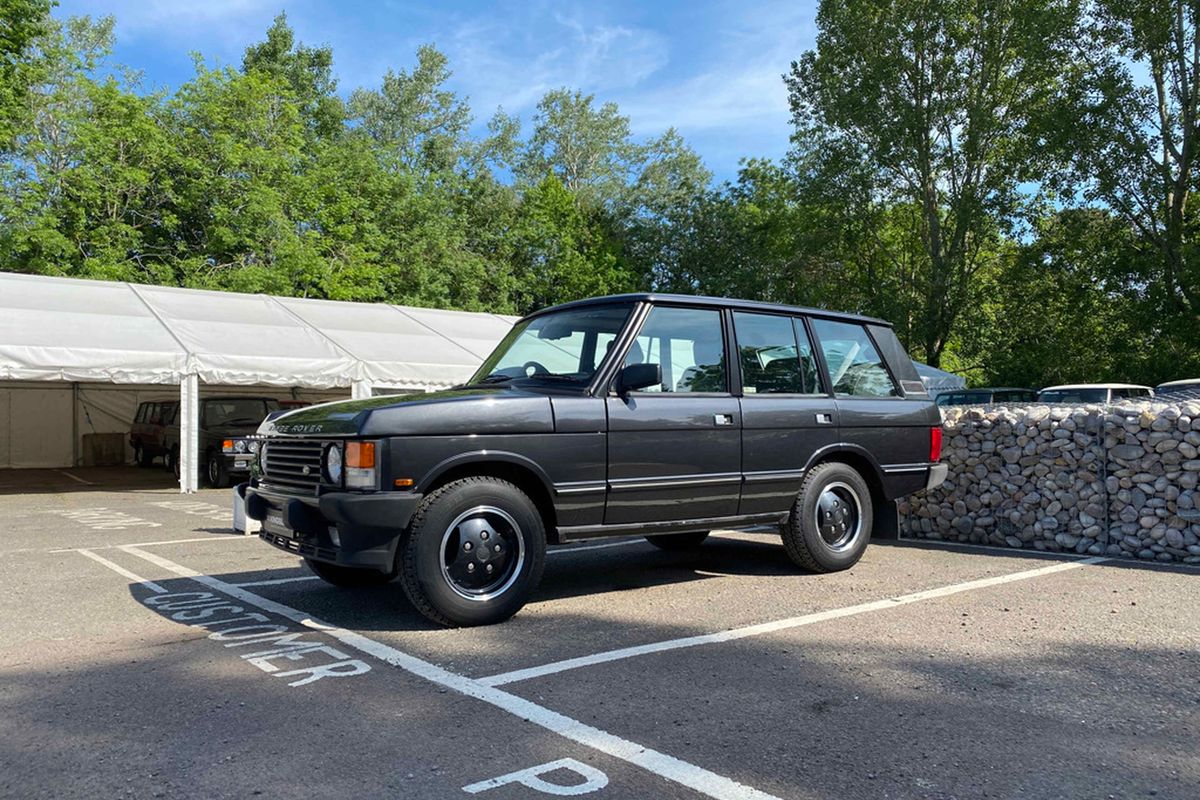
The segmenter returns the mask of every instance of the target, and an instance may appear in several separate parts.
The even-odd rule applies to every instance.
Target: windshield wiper
[[[475,385],[495,383],[512,380],[515,377],[513,376],[498,372],[489,375],[484,378],[474,382]]]

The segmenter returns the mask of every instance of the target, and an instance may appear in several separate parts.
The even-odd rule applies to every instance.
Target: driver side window
[[[690,393],[727,393],[724,343],[720,312],[715,310],[665,307],[656,306],[652,309],[625,358],[624,366],[646,363],[658,363],[662,367],[662,385],[639,390],[643,392]]]

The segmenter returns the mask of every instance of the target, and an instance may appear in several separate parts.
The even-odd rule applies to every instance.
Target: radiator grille
[[[293,493],[314,494],[321,480],[321,460],[324,442],[318,440],[286,439],[270,439],[265,442],[262,461],[264,483],[279,487]]]

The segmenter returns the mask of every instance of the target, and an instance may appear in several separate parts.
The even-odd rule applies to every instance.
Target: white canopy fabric
[[[389,387],[432,388],[450,386],[467,379],[515,321],[515,317],[387,305],[287,298],[5,273],[0,273],[0,380],[49,380],[178,385],[193,374],[201,383],[237,386],[262,385],[326,389],[363,383]]]
[[[966,380],[962,377],[925,364],[914,360],[913,363],[920,378],[930,396],[936,398],[939,394],[966,388]]]

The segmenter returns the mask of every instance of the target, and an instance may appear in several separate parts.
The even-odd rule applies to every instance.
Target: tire
[[[206,474],[208,482],[211,488],[225,488],[230,485],[229,474],[227,466],[223,457],[218,453],[213,452],[209,454],[206,466]]]
[[[167,458],[167,467],[174,475],[177,480],[181,478],[181,473],[180,452],[178,447],[175,447],[170,453]]]
[[[709,531],[672,534],[666,534],[646,536],[646,541],[658,548],[668,551],[684,551],[696,549],[708,538]]]
[[[857,470],[843,462],[826,462],[813,468],[806,477],[787,521],[782,528],[783,543],[790,558],[798,565],[813,572],[825,573],[848,569],[859,560],[869,543],[873,525],[873,505],[869,486]]]
[[[139,467],[148,468],[153,465],[154,456],[149,453],[144,446],[138,445],[135,449],[134,455],[135,461]]]
[[[538,585],[544,569],[546,546],[544,525],[540,513],[528,496],[511,483],[492,477],[472,477],[452,482],[428,495],[415,512],[397,553],[397,569],[405,594],[419,612],[432,621],[447,626],[471,626],[503,622],[522,608]]]
[[[304,562],[313,573],[327,583],[340,588],[367,588],[385,585],[396,577],[395,573],[385,573],[374,569],[350,567],[327,563],[305,558]]]

